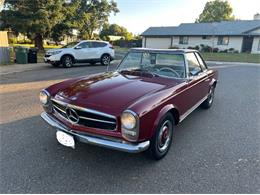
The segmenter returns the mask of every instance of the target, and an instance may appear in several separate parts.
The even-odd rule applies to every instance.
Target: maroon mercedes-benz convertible
[[[127,152],[136,153],[147,150],[152,157],[156,159],[160,159],[165,156],[170,147],[174,133],[174,126],[178,124],[194,110],[199,106],[206,109],[212,106],[218,75],[216,70],[209,70],[199,52],[193,50],[153,49],[139,48],[130,50],[123,59],[114,72],[109,72],[72,79],[53,85],[45,89],[40,92],[40,100],[45,111],[40,115],[45,121],[57,130],[56,135],[58,141],[63,145],[74,148],[77,141]]]

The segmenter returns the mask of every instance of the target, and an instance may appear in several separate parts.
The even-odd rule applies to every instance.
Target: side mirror
[[[81,46],[77,46],[73,49],[82,49],[82,47]]]

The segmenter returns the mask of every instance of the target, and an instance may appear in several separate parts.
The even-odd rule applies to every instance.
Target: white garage
[[[163,49],[167,49],[171,47],[171,39],[170,37],[164,38],[156,38],[148,37],[144,37],[143,40],[143,46],[144,44],[146,48],[154,48]]]

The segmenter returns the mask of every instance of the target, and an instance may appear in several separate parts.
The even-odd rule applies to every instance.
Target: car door
[[[196,56],[195,52],[188,52],[190,53],[186,53],[186,60],[188,67],[188,84],[189,102],[188,100],[189,106],[190,108],[198,106],[207,96],[208,94],[208,80],[207,70],[204,68],[202,68]]]
[[[210,88],[210,86],[211,78],[209,77],[208,70],[207,66],[205,62],[201,56],[198,52],[194,52],[197,59],[202,69],[203,73],[203,74],[207,75],[207,79],[204,80],[204,84],[205,86],[204,91],[205,89],[204,93],[208,93]]]
[[[96,57],[94,58],[97,59],[101,58],[102,54],[106,53],[105,52],[105,47],[107,44],[103,42],[99,42],[95,41],[97,42],[94,41],[92,45],[94,49],[94,54],[92,54]]]
[[[90,60],[88,59],[92,59],[96,58],[94,57],[95,52],[93,47],[92,46],[92,42],[83,42],[76,46],[75,48],[75,55],[77,60],[81,61]]]

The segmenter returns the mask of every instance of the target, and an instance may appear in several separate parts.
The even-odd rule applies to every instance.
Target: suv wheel
[[[111,60],[110,56],[108,54],[104,54],[103,56],[102,54],[101,60],[101,64],[104,65],[109,65],[109,64]]]
[[[61,62],[62,60],[62,63],[63,67],[68,68],[72,67],[73,65],[73,60],[72,56],[68,55],[64,55],[66,56],[63,56]]]
[[[148,151],[151,157],[154,159],[158,160],[164,157],[167,153],[168,152],[171,145],[173,134],[174,126],[175,122],[173,117],[171,113],[167,113],[161,120],[154,135],[151,140],[150,146]]]

